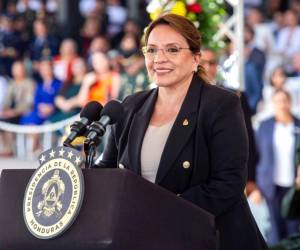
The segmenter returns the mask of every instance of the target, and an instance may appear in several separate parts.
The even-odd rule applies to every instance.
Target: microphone
[[[99,102],[95,101],[90,101],[92,102],[87,103],[81,111],[80,114],[80,121],[78,121],[74,122],[71,126],[71,132],[64,142],[63,141],[63,145],[67,147],[70,146],[72,142],[76,137],[81,136],[86,132],[87,128],[87,126],[93,122],[94,121],[99,120],[101,112],[103,107]]]
[[[87,144],[91,144],[94,143],[98,145],[100,141],[100,139],[104,134],[106,131],[106,127],[109,125],[116,123],[120,121],[124,113],[124,109],[122,105],[119,101],[114,100],[110,100],[104,107],[101,113],[101,117],[99,121],[95,121],[90,125],[86,141]]]

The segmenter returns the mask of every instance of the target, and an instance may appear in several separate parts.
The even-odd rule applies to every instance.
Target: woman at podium
[[[253,250],[268,249],[252,216],[244,194],[244,190],[247,178],[248,140],[239,98],[235,94],[213,85],[209,84],[204,70],[200,64],[201,53],[200,52],[201,38],[193,23],[184,17],[173,14],[166,14],[153,21],[148,27],[145,34],[145,46],[143,50],[146,65],[150,79],[159,87],[154,89],[137,93],[126,98],[123,103],[125,114],[121,122],[113,126],[99,167],[117,167],[130,169],[150,181],[163,187],[215,215],[216,228],[219,232],[220,250]]]

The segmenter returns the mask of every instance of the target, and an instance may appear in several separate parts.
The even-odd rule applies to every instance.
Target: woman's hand
[[[258,190],[260,189],[254,189],[256,190],[252,191],[248,198],[254,203],[256,204],[260,204],[263,200],[263,197],[260,191]]]
[[[17,115],[15,111],[11,109],[8,110],[0,111],[0,118],[5,119],[11,118],[16,116]]]
[[[38,111],[40,115],[40,116],[45,118],[51,115],[54,110],[54,109],[53,105],[49,104],[42,103],[38,105]]]

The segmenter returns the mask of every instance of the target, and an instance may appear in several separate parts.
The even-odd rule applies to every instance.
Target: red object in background
[[[202,6],[198,3],[193,3],[195,4],[187,5],[187,9],[189,12],[200,13],[202,10]]]

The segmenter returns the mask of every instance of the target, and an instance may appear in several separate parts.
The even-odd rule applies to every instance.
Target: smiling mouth
[[[164,74],[169,73],[173,70],[171,69],[156,69],[153,71],[157,74]]]

